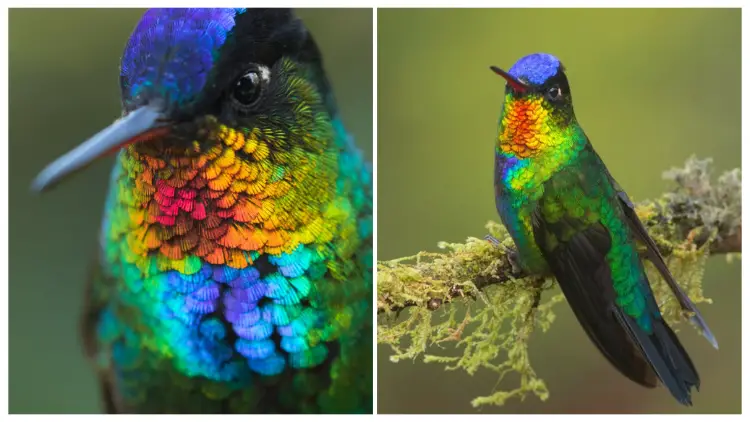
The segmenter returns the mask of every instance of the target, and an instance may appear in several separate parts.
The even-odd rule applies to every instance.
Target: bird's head
[[[521,58],[507,72],[494,66],[490,68],[506,80],[505,101],[500,121],[499,143],[502,151],[522,157],[527,157],[535,155],[547,147],[557,145],[563,133],[575,120],[570,89],[563,65],[555,56],[543,53],[535,53]]]
[[[152,9],[145,13],[130,37],[122,57],[120,76],[123,110],[121,118],[45,168],[33,183],[36,191],[44,190],[108,152],[128,148],[133,156],[158,168],[201,167],[221,159],[223,164],[244,166],[242,171],[255,173],[255,182],[267,183],[293,161],[306,162],[305,154],[321,154],[330,147],[332,135],[331,116],[335,110],[317,46],[301,21],[287,9]],[[271,158],[275,161],[269,165],[246,168]],[[264,171],[268,177],[262,182]]]

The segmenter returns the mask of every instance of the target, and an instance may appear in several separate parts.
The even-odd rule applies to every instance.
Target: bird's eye
[[[548,99],[552,101],[556,101],[562,97],[562,93],[560,87],[556,85],[554,86],[553,86],[548,89],[546,94]]]
[[[261,69],[255,68],[248,71],[237,80],[233,88],[231,95],[232,99],[239,107],[244,109],[252,107],[256,105],[261,96],[265,79],[263,76]]]

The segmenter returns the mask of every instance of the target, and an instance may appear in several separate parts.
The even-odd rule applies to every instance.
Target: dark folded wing
[[[606,257],[611,247],[611,238],[605,227],[598,223],[584,227],[580,221],[563,218],[554,223],[546,223],[537,209],[532,218],[535,241],[539,246],[579,322],[591,340],[605,357],[625,376],[637,383],[649,387],[655,387],[657,379],[656,375],[629,331],[623,325],[615,313],[620,311],[615,304],[615,292],[610,270]],[[563,241],[564,233],[576,232],[568,239]]]

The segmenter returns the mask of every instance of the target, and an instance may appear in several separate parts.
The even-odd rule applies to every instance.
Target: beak
[[[512,88],[515,91],[519,93],[524,93],[529,90],[529,86],[516,78],[505,71],[495,66],[490,66],[490,69],[499,75],[503,77]]]
[[[100,157],[110,152],[118,150],[128,144],[155,138],[168,132],[170,128],[165,125],[163,113],[153,106],[144,106],[131,112],[84,142],[77,147],[60,157],[42,170],[34,180],[32,184],[32,190],[39,193],[48,190],[66,177],[87,166]]]

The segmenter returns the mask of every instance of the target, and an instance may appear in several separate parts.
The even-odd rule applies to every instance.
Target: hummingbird
[[[372,169],[344,127],[316,42],[302,21],[290,9],[149,9],[141,18],[124,48],[120,69],[122,117],[46,167],[33,182],[32,190],[44,191],[108,153],[116,153],[93,268],[86,287],[81,327],[83,347],[98,379],[104,410],[109,413],[372,413]]]
[[[645,387],[654,388],[659,380],[680,403],[691,406],[691,389],[700,387],[699,375],[688,354],[673,331],[663,319],[648,280],[638,246],[645,248],[645,258],[653,264],[675,295],[682,309],[716,349],[718,344],[698,310],[674,279],[655,243],[636,214],[632,201],[612,176],[589,140],[574,113],[571,91],[563,64],[553,54],[537,53],[520,58],[507,72],[494,66],[490,69],[505,79],[506,85],[495,150],[494,185],[497,211],[516,247],[509,259],[514,267],[533,273],[554,275],[575,316],[589,338],[609,362],[627,378]]]

